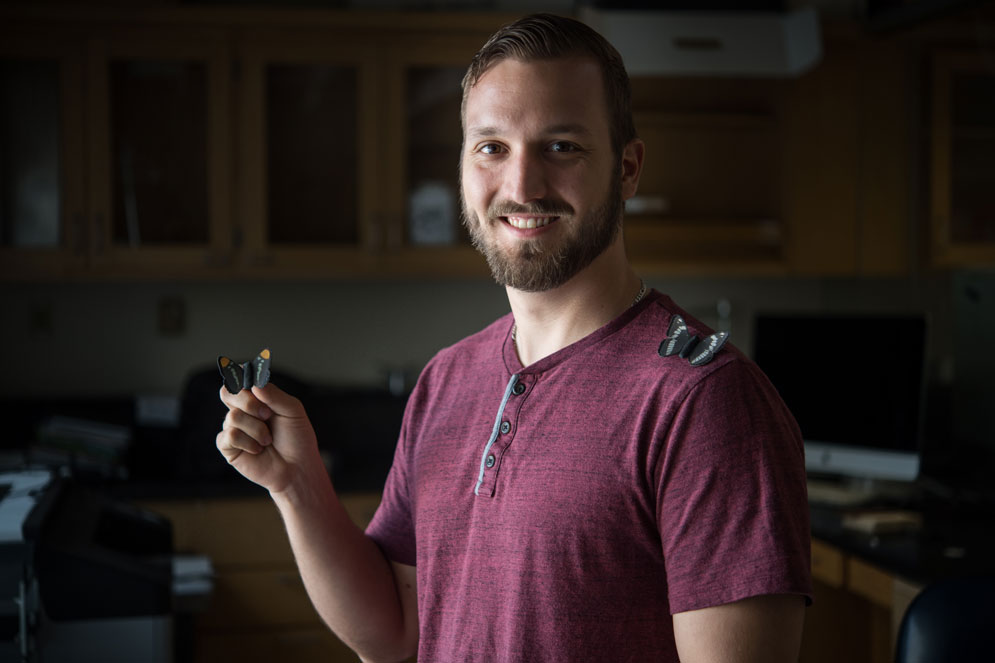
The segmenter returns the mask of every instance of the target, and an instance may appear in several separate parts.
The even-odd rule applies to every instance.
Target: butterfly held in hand
[[[700,366],[709,362],[725,343],[729,336],[728,332],[716,332],[702,339],[690,333],[684,319],[679,315],[673,313],[668,329],[667,337],[661,342],[658,352],[663,357],[677,355],[688,360],[691,365]]]
[[[225,356],[218,356],[218,366],[224,381],[225,386],[230,393],[237,393],[243,389],[255,386],[262,387],[266,385],[270,378],[270,350],[264,348],[256,358],[249,362],[237,364]]]

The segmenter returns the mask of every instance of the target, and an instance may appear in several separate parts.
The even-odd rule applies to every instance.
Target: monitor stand
[[[841,508],[867,506],[884,502],[901,504],[910,501],[915,495],[916,483],[910,482],[863,478],[814,476],[810,475],[807,480],[809,504]]]

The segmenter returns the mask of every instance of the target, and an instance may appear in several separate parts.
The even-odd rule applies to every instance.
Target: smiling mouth
[[[555,216],[544,217],[522,216],[507,216],[503,218],[508,224],[518,229],[532,229],[545,227],[559,218]]]

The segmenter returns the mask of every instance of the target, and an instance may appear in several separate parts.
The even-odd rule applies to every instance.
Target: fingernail
[[[258,418],[264,420],[268,420],[272,414],[272,411],[266,405],[260,405],[258,412]]]

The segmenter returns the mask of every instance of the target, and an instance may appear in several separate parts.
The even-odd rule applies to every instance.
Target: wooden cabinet
[[[488,13],[416,13],[178,8],[32,11],[0,8],[0,133],[49,143],[16,145],[0,171],[0,278],[326,278],[412,275],[487,276],[486,264],[471,248],[459,220],[460,78],[474,51],[511,16]],[[636,125],[648,148],[639,197],[628,206],[625,234],[630,255],[640,273],[855,275],[908,274],[916,245],[912,227],[913,150],[908,107],[915,102],[908,52],[900,39],[870,38],[853,27],[826,26],[824,61],[797,79],[633,78]],[[990,174],[983,149],[965,153],[961,139],[949,139],[958,166],[947,179],[935,177],[934,207],[950,210],[950,223],[937,221],[941,262],[991,244],[990,225],[964,220],[962,200],[972,205]],[[956,135],[985,136],[991,128],[950,111]],[[947,99],[957,101],[961,77],[940,75],[963,65],[942,59],[936,79],[953,81]],[[42,183],[25,185],[22,176],[37,169],[24,154],[44,156]],[[19,132],[26,116],[45,125],[43,132]],[[40,246],[24,238],[27,227],[41,233]],[[43,90],[23,103],[25,84]]]
[[[3,101],[4,165],[0,172],[2,183],[3,258],[0,277],[58,278],[87,273],[97,275],[201,268],[226,250],[231,224],[229,146],[226,124],[229,108],[227,44],[218,30],[137,26],[122,28],[53,25],[37,21],[22,25],[6,23],[0,31],[0,64]]]
[[[138,25],[124,30],[108,26],[97,27],[87,36],[88,144],[88,216],[91,228],[90,270],[98,274],[185,272],[198,270],[223,261],[231,247],[231,188],[230,139],[227,129],[230,113],[228,36],[221,30],[201,27],[165,27]]]
[[[774,273],[784,272],[782,189],[782,119],[784,83],[767,80],[638,77],[633,79],[633,103],[637,131],[647,148],[638,196],[627,202],[625,229],[628,254],[641,272],[670,271],[694,273]]]
[[[887,663],[894,660],[894,648],[901,619],[906,609],[922,587],[886,572],[827,543],[812,540],[812,572],[814,591],[814,604],[807,608],[800,663],[835,663],[840,660],[855,663]]]
[[[355,655],[324,626],[313,607],[302,584],[282,522],[275,506],[269,498],[233,498],[208,500],[169,500],[145,502],[142,506],[170,519],[173,526],[175,551],[208,555],[214,568],[213,591],[206,611],[194,615],[193,662],[230,661],[245,663],[269,663],[275,660],[331,663],[357,660]],[[372,517],[379,502],[379,494],[342,496],[343,505],[358,525],[365,526]]]
[[[349,271],[363,272],[362,259],[382,246],[376,185],[379,156],[378,118],[374,112],[380,95],[375,37],[363,32],[331,35],[326,31],[298,27],[266,28],[253,26],[240,31],[237,42],[238,134],[236,157],[239,184],[236,197],[238,246],[241,250],[236,271],[293,273]]]
[[[500,14],[418,14],[178,9],[33,12],[25,8],[0,11],[0,137],[22,138],[0,168],[0,279],[118,278],[349,277],[392,274],[486,275],[486,267],[462,235],[455,184],[460,145],[459,78],[476,49],[508,17]],[[38,154],[45,158],[44,191],[23,179],[36,175]],[[20,135],[26,118],[45,123],[43,133]],[[417,224],[418,215],[443,218],[440,223]],[[34,135],[45,136],[45,145],[25,142]],[[48,206],[40,220],[32,205]]]
[[[787,94],[784,132],[786,145],[783,187],[785,218],[785,253],[790,272],[801,275],[854,276],[904,275],[917,260],[911,192],[915,178],[911,131],[916,101],[911,83],[913,63],[907,44],[895,38],[875,38],[860,33],[848,26],[828,26],[824,32],[825,57],[817,67],[791,83]]]
[[[57,30],[26,26],[16,30],[0,26],[0,276],[62,276],[86,263],[90,229],[86,220],[86,167],[83,125],[85,120],[85,44],[80,35],[69,29]]]
[[[983,52],[947,50],[934,52],[931,63],[932,111],[930,199],[931,257],[933,263],[940,266],[990,266],[995,264],[995,199],[991,196],[995,185],[995,75],[990,60]]]
[[[633,78],[637,130],[647,144],[647,155],[639,195],[627,208],[626,227],[629,255],[641,270],[717,274],[791,274],[821,276],[893,276],[907,274],[916,258],[911,190],[914,180],[911,104],[915,103],[912,81],[913,58],[907,43],[898,38],[876,38],[862,33],[852,25],[828,23],[823,29],[824,57],[812,70],[792,79]]]
[[[382,108],[385,143],[398,149],[389,151],[396,157],[385,159],[382,181],[389,205],[384,209],[388,256],[401,269],[422,272],[437,264],[443,274],[487,274],[485,263],[470,246],[468,236],[460,221],[459,182],[458,167],[462,145],[461,115],[462,78],[472,57],[488,37],[483,31],[472,31],[462,34],[448,34],[435,30],[424,30],[406,35],[385,51],[388,98]]]

